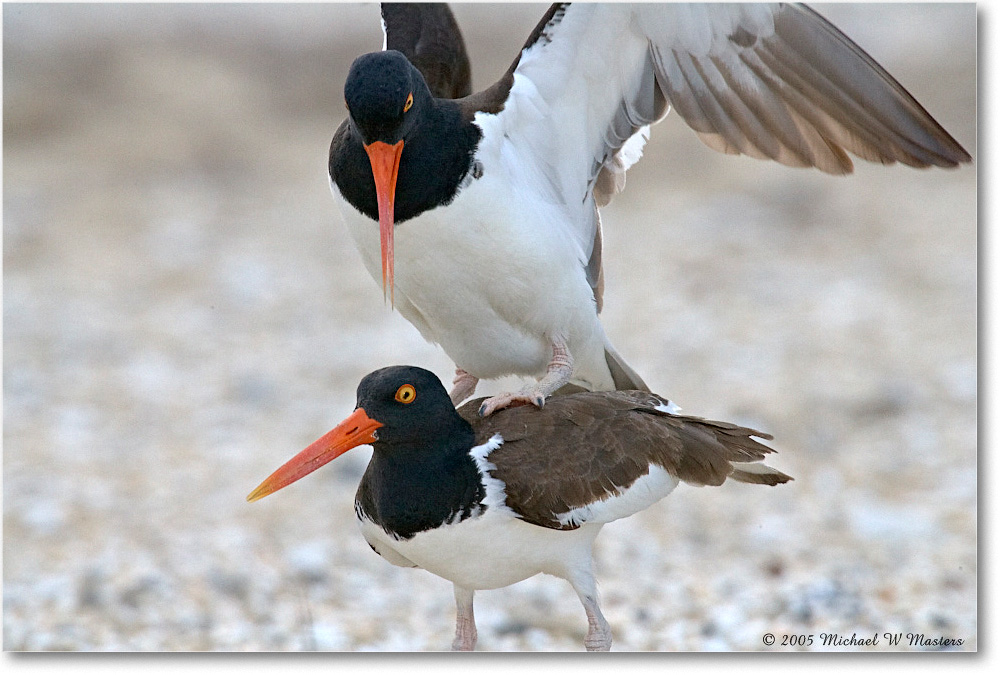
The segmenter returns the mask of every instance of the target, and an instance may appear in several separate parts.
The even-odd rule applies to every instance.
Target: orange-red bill
[[[404,144],[401,140],[392,146],[379,140],[365,146],[371,165],[375,184],[379,215],[383,285],[384,297],[387,292],[394,306],[393,282],[394,276],[393,237],[394,231],[394,198],[400,159]]]
[[[376,440],[375,430],[384,425],[368,417],[364,409],[359,407],[339,425],[302,451],[275,471],[247,496],[247,501],[251,502],[256,501],[290,484],[311,473],[351,449],[360,445],[369,444]]]

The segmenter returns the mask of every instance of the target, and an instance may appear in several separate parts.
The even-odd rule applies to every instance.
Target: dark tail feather
[[[616,390],[637,390],[646,392],[650,392],[649,388],[642,379],[624,360],[610,345],[606,345],[605,350],[605,356],[607,364],[611,373]]]
[[[791,481],[793,478],[784,473],[762,463],[739,463],[733,462],[733,470],[729,478],[740,482],[773,486]]]

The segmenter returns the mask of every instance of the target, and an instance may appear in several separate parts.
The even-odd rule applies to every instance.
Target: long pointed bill
[[[256,501],[288,485],[311,473],[351,449],[360,445],[369,444],[376,440],[375,430],[383,425],[367,416],[363,408],[357,408],[353,413],[337,426],[275,471],[247,496],[247,501],[251,502]]]
[[[394,307],[393,282],[394,276],[393,236],[394,232],[394,196],[400,159],[403,148],[403,140],[393,145],[378,141],[365,146],[371,163],[376,190],[379,216],[384,298],[387,293]]]

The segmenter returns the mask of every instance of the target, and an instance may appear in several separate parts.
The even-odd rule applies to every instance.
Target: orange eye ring
[[[412,107],[413,103],[413,97],[412,93],[409,93],[406,101],[403,108],[404,113],[408,111]]]
[[[416,396],[415,388],[409,384],[405,384],[399,387],[395,395],[395,400],[404,404],[410,404],[415,400]]]

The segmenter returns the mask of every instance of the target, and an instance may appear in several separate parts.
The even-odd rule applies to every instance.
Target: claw
[[[564,340],[560,338],[554,338],[552,342],[553,356],[548,366],[546,374],[539,382],[527,387],[516,393],[504,393],[487,399],[480,407],[478,413],[480,417],[485,417],[501,409],[521,405],[533,405],[539,408],[543,408],[546,398],[568,382],[573,372],[573,359]]]
[[[539,408],[543,407],[546,396],[544,393],[529,390],[528,392],[499,394],[484,401],[480,407],[478,413],[480,417],[485,417],[490,415],[499,410],[525,405],[533,405]]]

